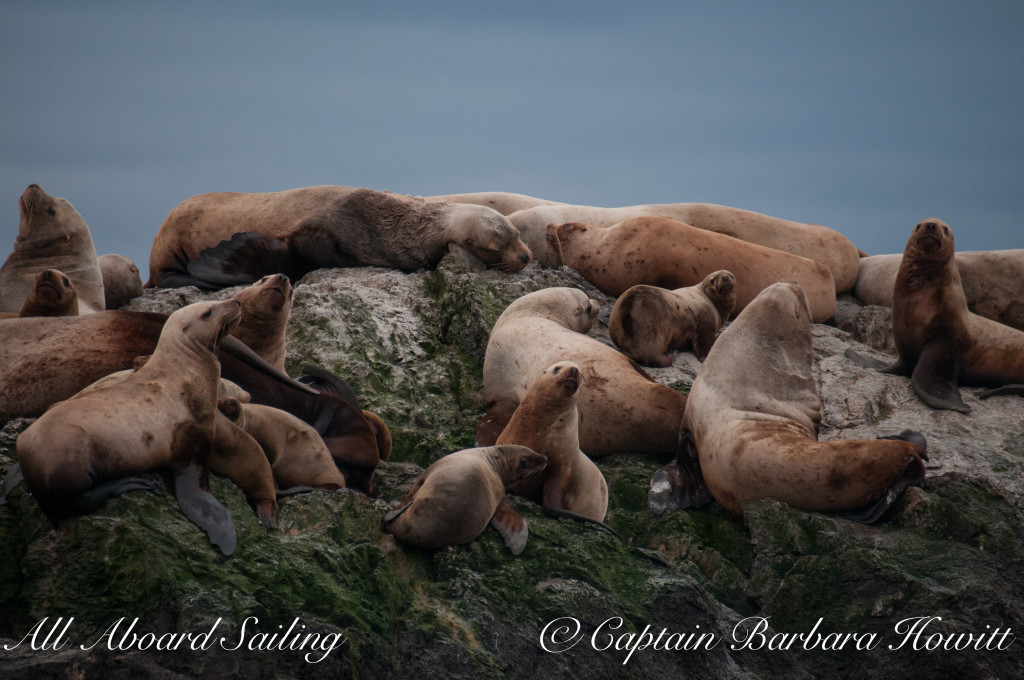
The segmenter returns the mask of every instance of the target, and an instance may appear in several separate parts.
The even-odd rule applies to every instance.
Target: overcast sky
[[[869,253],[901,252],[914,223],[928,216],[943,218],[955,231],[958,250],[1024,248],[1024,2],[600,2],[305,2],[267,2],[61,3],[0,1],[0,248],[9,253],[18,227],[17,198],[30,182],[70,201],[89,223],[99,253],[120,252],[137,261],[146,279],[152,237],[171,207],[194,194],[215,191],[272,191],[318,184],[344,184],[421,195],[492,190],[518,192],[565,202],[610,206],[655,202],[713,202],[833,227]]]

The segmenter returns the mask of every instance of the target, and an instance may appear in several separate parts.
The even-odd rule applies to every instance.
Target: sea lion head
[[[39,249],[51,249],[59,251],[61,243],[66,243],[75,248],[82,234],[89,234],[88,228],[84,220],[67,200],[50,196],[36,184],[31,184],[23,193],[19,200],[19,229],[14,248],[19,251],[27,251]]]
[[[536,391],[543,395],[544,402],[553,406],[566,404],[575,401],[578,390],[583,381],[583,377],[580,368],[576,363],[569,361],[563,361],[552,365],[543,371],[531,387],[531,392]]]
[[[534,451],[528,447],[517,445],[499,445],[486,448],[486,454],[492,467],[501,479],[506,489],[516,484],[529,479],[541,472],[547,464],[547,457]]]
[[[39,273],[36,278],[33,289],[21,310],[20,316],[73,316],[78,314],[78,302],[75,288],[70,278],[60,271],[55,269],[46,269]]]
[[[506,271],[519,271],[526,267],[532,256],[531,251],[521,239],[518,229],[503,215],[490,207],[471,204],[453,204],[456,208],[456,219],[463,221],[463,226],[457,231],[466,235],[458,243],[470,251],[490,268]]]
[[[929,218],[919,222],[914,228],[905,248],[904,259],[909,258],[916,262],[944,263],[952,259],[955,251],[953,232],[946,223],[936,218]]]
[[[283,274],[275,274],[262,277],[259,281],[232,296],[242,304],[242,312],[247,324],[251,321],[280,323],[282,314],[287,319],[293,299],[293,288],[288,277]]]
[[[167,320],[158,342],[158,348],[166,342],[177,341],[215,353],[222,339],[237,326],[241,319],[241,303],[234,298],[218,302],[197,302],[175,311]]]
[[[587,225],[580,223],[573,222],[571,223],[557,224],[555,223],[549,224],[546,229],[546,238],[548,243],[561,258],[563,243],[578,235],[586,234],[590,229]]]
[[[794,282],[778,282],[762,290],[754,300],[761,300],[756,310],[764,317],[766,322],[775,317],[783,322],[777,326],[784,329],[790,324],[794,322],[799,325],[810,327],[811,317],[808,300],[805,293],[800,285]],[[787,320],[793,319],[793,322]]]
[[[578,289],[566,287],[555,287],[538,290],[521,297],[511,303],[499,319],[513,317],[536,317],[545,318],[576,332],[587,333],[593,325],[600,312],[600,304],[588,298],[585,292]]]
[[[724,319],[730,315],[735,306],[736,300],[736,278],[729,270],[718,270],[708,275],[701,284],[701,288],[707,297],[714,302]]]

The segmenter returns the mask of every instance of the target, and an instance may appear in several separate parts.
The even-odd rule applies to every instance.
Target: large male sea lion
[[[101,269],[104,291],[106,309],[118,309],[126,304],[131,300],[143,294],[143,285],[138,267],[128,258],[118,254],[105,254],[98,257],[98,263]]]
[[[959,271],[954,258],[955,249],[953,232],[943,221],[930,217],[915,226],[907,243],[894,285],[892,313],[893,334],[898,356],[896,363],[888,366],[848,350],[847,356],[863,364],[898,374],[910,374],[914,391],[930,407],[967,413],[971,410],[962,399],[957,385],[999,386],[1011,383],[1024,383],[1024,332],[980,316],[969,311]]]
[[[859,251],[845,236],[834,230],[820,225],[799,223],[744,210],[706,203],[676,203],[639,205],[615,208],[605,208],[571,205],[537,207],[511,214],[508,219],[519,229],[522,238],[531,249],[534,259],[547,267],[556,267],[562,264],[556,251],[547,243],[545,234],[548,225],[576,222],[596,227],[609,227],[634,217],[653,216],[668,218],[697,228],[730,236],[746,242],[791,253],[819,262],[831,270],[837,293],[845,293],[852,289],[857,278]]]
[[[20,222],[13,250],[0,269],[0,312],[19,312],[39,273],[46,269],[56,269],[67,275],[74,284],[79,300],[80,312],[84,314],[104,310],[104,293],[102,277],[90,231],[83,218],[66,199],[50,197],[37,184],[32,184],[23,193],[19,201]]]
[[[537,378],[497,440],[496,445],[515,444],[525,446],[547,458],[547,464],[542,472],[509,488],[511,493],[533,500],[548,510],[564,510],[598,521],[605,519],[608,501],[607,483],[597,466],[579,448],[579,418],[576,404],[578,389],[583,380],[579,366],[567,360],[550,366]]]
[[[710,274],[700,283],[694,286],[671,290],[645,285],[637,285],[626,290],[616,301],[609,319],[609,334],[613,342],[629,356],[644,365],[668,367],[672,362],[673,351],[691,347],[696,358],[703,361],[715,340],[719,330],[731,314],[736,302],[735,277],[727,270],[719,270]]]
[[[212,542],[226,554],[232,554],[237,539],[228,512],[208,490],[208,465],[215,437],[214,419],[220,370],[216,355],[217,345],[241,318],[240,302],[232,301],[194,303],[175,312],[167,320],[153,354],[143,366],[120,383],[53,405],[20,435],[17,442],[19,464],[26,484],[44,512],[53,519],[90,512],[105,500],[138,483],[132,476],[153,468],[170,468],[175,476],[175,493],[185,514],[208,533]]]
[[[667,218],[644,216],[630,219],[607,228],[599,228],[577,223],[548,226],[548,240],[559,253],[564,264],[575,269],[589,281],[608,295],[618,296],[634,285],[644,284],[673,289],[699,284],[708,274],[725,268],[736,276],[736,312],[740,311],[762,290],[775,282],[790,281],[800,284],[808,295],[814,322],[823,322],[835,314],[836,293],[831,274],[826,266],[800,256],[742,241],[729,236],[699,229]]]
[[[428,201],[444,201],[456,203],[467,203],[486,206],[491,208],[506,216],[515,212],[540,206],[567,205],[563,203],[541,199],[522,194],[505,192],[476,192],[474,193],[440,195],[425,197]]]
[[[961,278],[968,307],[973,313],[1024,331],[1024,249],[1011,250],[955,252],[954,259]],[[902,254],[887,254],[862,258],[856,285],[853,290],[853,296],[865,305],[892,306],[894,285],[902,259]]]
[[[483,372],[485,399],[489,408],[477,428],[476,445],[489,445],[495,441],[533,384],[546,368],[559,361],[569,360],[579,365],[583,378],[577,401],[580,417],[579,446],[587,455],[598,456],[628,452],[655,453],[675,450],[678,430],[686,400],[682,394],[653,380],[635,363],[613,348],[585,335],[597,317],[600,306],[580,290],[569,288],[550,288],[528,294],[512,302],[494,324],[486,350]]]
[[[386,192],[340,186],[318,186],[271,193],[210,193],[192,197],[172,209],[156,235],[150,255],[150,278],[146,287],[175,287],[194,285],[203,288],[220,288],[254,281],[264,274],[283,273],[295,281],[308,271],[323,267],[378,266],[410,271],[437,265],[451,242],[463,246],[489,266],[510,271],[519,271],[529,262],[531,254],[508,219],[492,209],[480,205],[437,202]]]
[[[385,530],[400,540],[420,548],[433,549],[466,543],[477,537],[489,523],[499,531],[513,554],[518,556],[525,547],[528,534],[527,521],[505,502],[506,489],[535,475],[544,468],[547,458],[523,446],[506,445],[465,450],[446,455],[425,470],[399,505],[385,515]]]
[[[924,473],[925,440],[920,434],[905,432],[891,439],[817,442],[816,427],[821,418],[821,403],[812,373],[812,335],[806,299],[798,285],[783,282],[767,288],[723,331],[708,355],[689,393],[685,421],[699,457],[699,466],[712,497],[733,514],[741,514],[744,501],[773,497],[802,510],[844,513],[850,518],[868,522],[878,519],[906,486],[921,483]],[[656,500],[660,471],[652,484],[652,501]]]

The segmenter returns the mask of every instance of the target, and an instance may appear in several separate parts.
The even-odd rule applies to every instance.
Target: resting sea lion
[[[515,212],[539,206],[566,205],[566,204],[516,193],[500,192],[478,192],[474,193],[442,195],[425,197],[428,201],[445,201],[455,203],[466,203],[487,206],[506,216]]]
[[[640,205],[616,208],[604,208],[570,205],[536,207],[509,215],[509,219],[519,230],[522,238],[531,249],[535,260],[548,267],[557,267],[564,263],[546,240],[547,225],[577,222],[600,228],[609,227],[634,217],[651,216],[667,218],[704,230],[719,233],[750,243],[798,255],[823,264],[831,271],[837,293],[849,292],[857,280],[859,252],[849,239],[832,229],[818,225],[794,222],[740,209],[704,203],[678,203]],[[743,274],[733,270],[741,280]]]
[[[645,285],[634,286],[625,291],[616,301],[609,320],[609,333],[612,340],[629,356],[644,365],[668,367],[672,362],[673,351],[691,347],[696,358],[703,361],[714,341],[720,328],[731,314],[736,302],[735,277],[727,270],[719,270],[708,275],[699,285],[671,290]]]
[[[495,441],[534,382],[546,368],[559,361],[571,360],[580,367],[583,378],[577,401],[580,417],[579,446],[587,455],[598,456],[628,452],[655,453],[675,450],[678,430],[686,400],[682,394],[653,380],[635,363],[613,348],[585,335],[597,318],[599,305],[580,290],[568,288],[550,288],[528,294],[512,302],[495,323],[486,350],[483,372],[485,399],[489,409],[477,427],[476,445],[489,445]]]
[[[19,313],[0,313],[0,318],[67,316],[77,316],[79,311],[77,295],[74,285],[68,277],[58,270],[52,269],[47,269],[40,272]]]
[[[1024,331],[1024,301],[1021,294],[1024,289],[1024,249],[1011,250],[955,252],[954,259],[961,278],[968,307],[975,314]],[[892,306],[894,286],[903,254],[872,255],[861,260],[857,282],[853,292],[854,297],[865,305]]]
[[[605,518],[608,502],[607,484],[598,467],[579,449],[579,419],[576,405],[577,391],[583,379],[579,366],[569,361],[552,365],[537,378],[496,442],[498,446],[516,444],[525,446],[547,458],[547,464],[541,473],[509,487],[510,492],[537,502],[547,510],[565,510],[600,522]]]
[[[133,299],[143,294],[143,287],[138,267],[128,258],[118,254],[106,254],[99,256],[98,261],[101,270],[105,297],[105,309],[117,309],[123,306]]]
[[[24,191],[19,201],[20,222],[13,250],[0,269],[0,312],[19,312],[34,284],[37,275],[44,269],[57,269],[69,277],[75,286],[81,314],[104,310],[104,293],[102,277],[90,231],[83,218],[66,199],[50,197],[35,183]]]
[[[489,523],[499,531],[513,554],[518,555],[524,550],[528,534],[527,521],[508,506],[505,500],[506,489],[539,473],[545,467],[545,457],[523,446],[506,445],[465,450],[446,455],[425,470],[399,505],[385,515],[385,529],[399,540],[419,548],[434,549],[466,543],[477,537]]]
[[[725,268],[736,276],[736,312],[740,311],[762,290],[775,282],[788,281],[799,283],[807,292],[814,322],[823,322],[835,314],[836,294],[831,274],[826,266],[803,257],[757,245],[660,217],[637,217],[607,228],[598,228],[576,223],[548,226],[548,240],[559,253],[564,264],[575,269],[589,281],[608,295],[618,296],[632,286],[643,284],[673,289],[699,284],[709,273]]]
[[[265,277],[235,294],[233,298],[240,301],[242,305],[243,322],[233,334],[238,339],[281,372],[285,371],[286,342],[286,329],[293,298],[293,290],[288,277],[282,274],[273,274]]]
[[[1024,332],[980,316],[969,311],[959,272],[954,259],[955,246],[952,229],[940,220],[931,217],[916,225],[907,243],[894,286],[892,314],[893,335],[898,355],[896,363],[890,366],[848,350],[846,355],[859,363],[896,374],[910,374],[914,390],[923,402],[932,407],[968,413],[970,409],[962,399],[957,385],[994,386],[1024,382]]]
[[[518,272],[530,261],[530,253],[513,225],[498,212],[480,205],[437,202],[386,192],[340,186],[319,186],[263,194],[216,193],[197,195],[174,207],[160,228],[151,249],[149,287],[176,287],[191,285],[209,289],[249,283],[263,275],[282,272],[294,281],[310,270],[325,267],[378,266],[410,271],[437,265],[450,242],[461,245],[492,267]]]
[[[705,360],[689,394],[685,419],[699,458],[699,466],[712,497],[733,514],[740,515],[745,501],[772,497],[802,510],[844,513],[849,518],[867,522],[878,519],[907,485],[919,484],[924,476],[925,439],[918,433],[905,432],[890,439],[817,442],[816,426],[820,419],[821,404],[812,373],[812,339],[809,312],[804,295],[797,284],[780,283],[767,288],[722,332]],[[652,505],[656,505],[658,485],[668,471],[662,469],[652,483]]]
[[[220,370],[216,355],[217,345],[241,318],[240,302],[230,301],[197,303],[180,309],[168,318],[152,355],[144,365],[119,384],[53,405],[20,435],[17,442],[19,463],[26,484],[44,512],[55,520],[71,515],[89,513],[105,500],[125,491],[126,485],[138,482],[130,477],[155,468],[170,468],[174,475],[177,499],[185,514],[208,533],[212,542],[225,554],[232,554],[236,541],[235,530],[228,512],[208,490],[208,463],[215,437],[214,419]]]

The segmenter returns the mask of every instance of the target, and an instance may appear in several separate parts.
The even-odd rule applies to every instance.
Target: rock
[[[883,348],[881,314],[840,300],[836,326],[814,326],[815,371],[823,401],[822,439],[876,437],[912,427],[928,437],[930,462],[923,489],[912,488],[876,526],[865,526],[765,500],[747,504],[742,521],[717,506],[653,516],[646,509],[647,482],[664,460],[620,454],[597,461],[609,483],[609,522],[622,541],[594,526],[549,518],[524,499],[510,500],[531,526],[524,554],[514,558],[491,528],[470,544],[436,551],[409,549],[381,530],[382,515],[402,497],[425,466],[448,452],[471,446],[475,424],[484,411],[480,373],[489,330],[508,302],[535,289],[563,285],[581,287],[609,313],[613,303],[570,270],[529,267],[515,275],[481,270],[455,247],[435,270],[409,274],[374,268],[319,270],[296,283],[286,368],[295,376],[306,362],[340,373],[390,426],[395,441],[392,459],[378,467],[375,498],[349,490],[283,498],[276,531],[264,531],[240,492],[225,479],[212,479],[212,491],[227,505],[239,531],[239,547],[232,557],[221,556],[182,514],[162,473],[150,474],[165,494],[130,493],[53,530],[21,486],[0,513],[0,670],[5,678],[222,676],[269,677],[637,677],[1015,677],[1024,672],[1024,646],[957,651],[897,649],[914,617],[934,617],[917,642],[926,645],[934,633],[988,635],[1023,625],[1024,398],[998,397],[981,402],[964,389],[971,415],[927,409],[904,378],[877,374],[845,360],[844,349]],[[224,299],[235,291],[149,290],[128,309],[170,311],[197,299]],[[216,624],[209,649],[143,650],[146,634],[209,633]],[[647,370],[656,379],[686,393],[701,364],[684,352],[668,368]],[[71,616],[70,642],[57,650],[31,649],[33,628],[48,629]],[[29,421],[17,420],[0,430],[0,472],[14,463],[14,440]],[[311,635],[322,645],[338,636],[339,648],[311,652]],[[610,345],[606,328],[599,323],[590,333]],[[124,631],[137,616],[135,645]],[[117,636],[100,637],[120,620]]]

